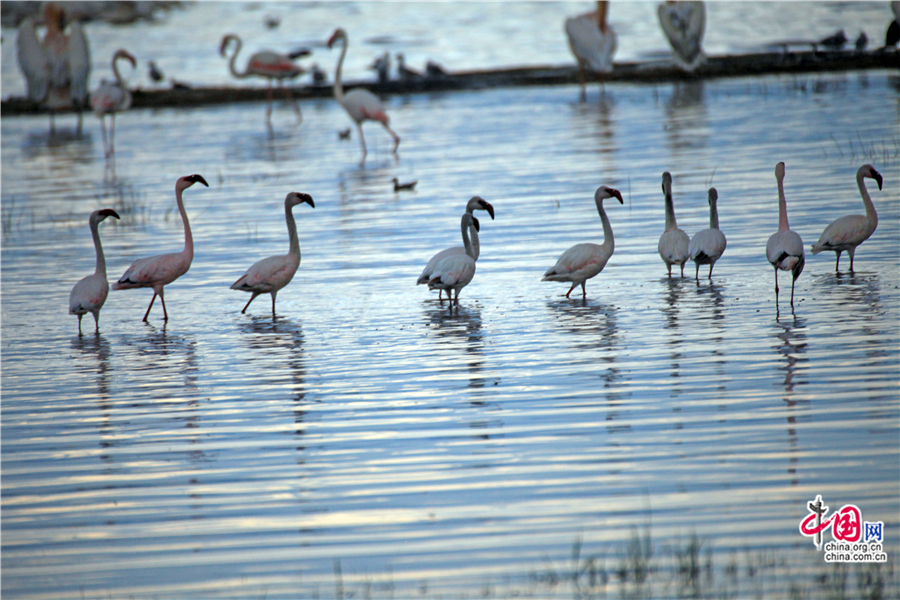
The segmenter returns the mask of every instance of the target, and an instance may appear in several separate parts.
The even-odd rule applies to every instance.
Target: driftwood
[[[708,57],[706,63],[690,74],[667,62],[643,63],[616,63],[612,73],[592,76],[594,82],[658,83],[709,79],[713,78],[881,69],[900,69],[900,51],[875,52],[835,51],[831,52],[767,53]],[[566,85],[578,83],[578,69],[574,66],[537,66],[494,70],[454,72],[439,76],[400,81],[372,82],[349,82],[344,84],[345,89],[364,87],[377,94],[386,95],[481,89],[494,87]],[[267,92],[265,88],[209,87],[180,87],[155,90],[133,90],[133,108],[192,106],[258,101],[265,101]],[[24,98],[10,98],[2,102],[2,116],[42,112],[41,108]],[[331,85],[286,86],[297,99],[332,97]]]

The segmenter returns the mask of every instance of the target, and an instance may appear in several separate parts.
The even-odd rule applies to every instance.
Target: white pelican
[[[557,261],[556,265],[545,272],[542,281],[552,281],[573,282],[566,295],[567,299],[573,289],[580,284],[583,292],[583,297],[586,297],[585,282],[601,272],[614,252],[614,236],[609,220],[602,206],[603,199],[616,198],[623,205],[623,200],[619,191],[605,186],[600,186],[597,190],[594,197],[597,209],[602,222],[604,234],[604,240],[603,244],[584,243],[576,244],[564,252]]]
[[[111,216],[119,220],[119,215],[113,209],[99,209],[90,214],[89,223],[96,254],[96,268],[94,274],[86,277],[77,282],[70,292],[69,301],[69,314],[74,314],[78,316],[79,337],[82,335],[81,325],[82,317],[88,312],[92,313],[95,320],[95,333],[99,333],[99,313],[107,298],[109,289],[106,272],[106,264],[98,229],[99,223]]]
[[[164,320],[168,320],[164,299],[164,286],[174,281],[187,272],[191,265],[194,253],[192,236],[188,219],[182,198],[183,191],[198,182],[208,187],[208,184],[202,176],[195,174],[181,177],[177,180],[175,188],[177,205],[183,221],[185,241],[185,248],[181,252],[159,255],[136,260],[113,286],[113,290],[118,290],[151,287],[154,291],[154,295],[142,320],[146,321],[157,296],[161,299],[164,312]]]
[[[296,225],[291,208],[305,202],[315,209],[313,198],[309,195],[304,193],[290,192],[285,199],[285,215],[289,237],[289,254],[268,257],[257,262],[252,266],[229,288],[249,292],[253,295],[240,313],[244,314],[252,301],[260,294],[269,293],[272,299],[272,314],[275,318],[275,304],[277,292],[289,284],[296,272],[301,261],[301,255]]]
[[[429,289],[445,290],[452,305],[454,301],[452,290],[456,290],[455,303],[458,304],[459,291],[472,281],[476,268],[476,260],[477,256],[470,240],[469,234],[470,230],[475,238],[479,227],[478,221],[471,213],[467,212],[462,215],[461,222],[461,230],[465,252],[461,254],[457,253],[451,254],[438,261],[428,282]]]
[[[87,39],[79,22],[75,21],[69,25],[69,36],[65,32],[65,11],[55,3],[49,1],[44,7],[44,18],[47,30],[42,41],[38,41],[33,19],[29,17],[23,20],[18,29],[17,45],[18,63],[27,83],[29,99],[49,109],[51,130],[54,131],[54,114],[57,110],[74,108],[78,116],[78,131],[81,132],[82,122],[81,109],[88,99],[88,82],[91,64]]]
[[[776,304],[777,304],[779,290],[777,276],[779,270],[792,272],[792,283],[791,304],[793,308],[794,284],[805,266],[805,258],[801,236],[789,228],[783,183],[785,172],[784,162],[779,162],[775,169],[779,198],[779,230],[769,238],[766,247],[766,257],[775,270],[775,282]]]
[[[878,217],[864,181],[867,177],[873,179],[877,182],[879,190],[882,190],[883,178],[870,164],[865,164],[858,169],[856,176],[857,183],[866,211],[866,215],[847,215],[839,218],[828,225],[821,235],[817,243],[812,246],[813,255],[823,251],[836,251],[836,272],[839,272],[839,261],[842,251],[847,251],[850,257],[850,272],[853,273],[853,265],[855,249],[873,234],[878,224]]]
[[[343,62],[348,48],[348,41],[346,32],[339,27],[332,35],[327,44],[330,50],[338,40],[343,42],[340,56],[336,67],[335,80],[333,85],[334,95],[336,99],[344,108],[357,125],[363,152],[361,163],[365,161],[367,151],[362,129],[362,122],[366,120],[374,120],[380,122],[394,140],[393,154],[396,154],[401,139],[389,126],[389,118],[377,96],[365,89],[358,88],[344,94],[341,75]]]
[[[672,192],[672,178],[670,172],[664,172],[662,176],[662,188],[665,200],[665,232],[659,237],[658,248],[659,254],[667,267],[669,277],[671,277],[671,269],[673,264],[680,266],[682,278],[685,263],[689,257],[689,247],[690,239],[684,231],[678,228],[674,211]]]
[[[726,238],[719,228],[717,208],[718,195],[716,188],[710,188],[708,192],[708,201],[710,210],[709,227],[696,233],[690,241],[689,249],[690,259],[696,263],[695,278],[699,282],[699,265],[704,264],[710,264],[709,277],[711,281],[711,274],[715,263],[724,253],[727,243]]]
[[[422,284],[428,284],[437,263],[449,256],[459,254],[466,254],[466,249],[461,246],[457,246],[448,248],[437,253],[430,259],[417,280],[417,285]],[[484,210],[488,212],[492,220],[494,219],[494,209],[492,205],[479,196],[473,196],[467,203],[465,212],[471,215],[474,210]],[[473,258],[477,261],[480,254],[480,243],[477,230],[471,228],[472,236],[471,242],[473,251]],[[441,299],[441,291],[439,288],[439,299]]]
[[[117,60],[121,58],[129,61],[134,69],[136,65],[136,59],[124,49],[118,49],[112,57],[112,69],[116,80],[113,84],[105,81],[91,94],[90,102],[94,112],[100,120],[105,156],[108,158],[114,154],[114,144],[115,114],[131,107],[132,97],[117,67]],[[108,142],[105,124],[105,115],[110,115],[110,132]]]
[[[684,70],[692,71],[704,62],[705,55],[702,49],[702,41],[705,31],[705,24],[706,18],[705,3],[701,1],[667,1],[657,6],[660,24],[674,52],[676,64]]]
[[[613,28],[607,23],[608,1],[597,1],[597,10],[574,17],[566,19],[565,28],[570,48],[578,63],[582,100],[586,98],[585,83],[585,68],[597,73],[610,73],[613,69],[613,60],[617,47],[617,36]]]

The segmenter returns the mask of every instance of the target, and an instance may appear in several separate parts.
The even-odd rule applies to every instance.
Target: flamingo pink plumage
[[[879,190],[882,190],[883,178],[874,168],[871,164],[865,164],[858,169],[856,176],[857,183],[866,211],[866,215],[847,215],[839,218],[828,225],[821,235],[817,243],[812,246],[813,255],[823,251],[834,251],[836,255],[836,272],[839,272],[839,261],[841,252],[846,250],[850,257],[850,272],[853,273],[853,265],[855,249],[873,234],[877,227],[878,219],[873,203],[864,182],[864,178],[871,178],[877,182]]]
[[[289,236],[289,251],[287,255],[272,256],[258,261],[252,266],[229,289],[251,292],[252,296],[240,313],[245,313],[250,304],[258,295],[266,293],[271,294],[273,319],[275,315],[275,303],[277,292],[289,284],[298,269],[301,259],[301,255],[296,225],[291,208],[305,202],[315,209],[314,201],[310,195],[304,193],[290,192],[285,199],[285,215]]]
[[[699,282],[699,265],[704,264],[710,264],[709,277],[711,281],[711,274],[715,263],[724,253],[727,243],[725,235],[719,228],[717,205],[718,194],[716,188],[710,188],[708,192],[708,201],[710,209],[709,228],[697,232],[690,241],[689,248],[690,259],[695,262],[695,279]]]
[[[88,312],[92,313],[95,320],[95,333],[99,333],[99,313],[107,298],[109,289],[106,272],[106,264],[98,229],[99,223],[111,216],[119,220],[119,215],[113,209],[101,209],[93,212],[88,219],[96,254],[96,266],[95,273],[84,278],[77,282],[70,292],[69,301],[69,314],[74,314],[78,316],[79,337],[82,335],[81,324],[82,317]]]
[[[805,264],[805,257],[801,237],[789,227],[783,183],[785,172],[785,166],[784,162],[779,162],[775,169],[779,198],[779,230],[768,239],[766,247],[766,257],[775,270],[775,291],[777,304],[779,290],[777,276],[779,270],[792,272],[792,283],[791,304],[793,308],[794,288],[796,280],[802,272]]]
[[[665,232],[659,237],[658,252],[667,267],[669,277],[671,277],[671,268],[673,264],[680,266],[682,278],[685,263],[689,257],[689,247],[690,239],[684,231],[678,228],[675,216],[672,195],[672,175],[668,172],[664,172],[662,176],[662,188],[665,200]]]
[[[435,254],[429,261],[417,280],[417,285],[422,284],[428,284],[437,264],[442,260],[452,255],[461,254],[465,254],[466,250],[462,245],[445,249]],[[494,209],[492,205],[479,196],[473,196],[467,203],[465,212],[471,214],[475,210],[484,210],[488,212],[492,220],[494,219]],[[472,235],[471,243],[473,251],[473,258],[477,261],[480,254],[480,241],[478,237],[477,230],[471,229]],[[439,288],[439,300],[442,292]]]
[[[363,153],[361,162],[365,161],[367,151],[362,128],[362,123],[367,120],[379,121],[394,140],[393,154],[396,154],[401,139],[389,126],[389,119],[380,100],[372,93],[366,89],[358,88],[344,94],[342,83],[342,66],[347,51],[348,43],[347,33],[341,28],[337,28],[327,43],[330,50],[338,40],[343,42],[340,56],[336,68],[335,80],[333,87],[335,97],[355,122],[359,133]]]
[[[234,42],[236,48],[229,61],[229,70],[234,77],[243,78],[254,76],[265,77],[268,81],[266,118],[268,123],[271,117],[273,97],[272,84],[274,79],[278,81],[278,86],[284,91],[287,98],[291,103],[299,121],[302,121],[302,114],[298,104],[289,91],[283,87],[283,80],[295,78],[307,71],[295,63],[290,56],[269,50],[265,50],[252,54],[243,72],[237,71],[235,64],[236,59],[242,47],[242,40],[236,34],[228,34],[222,37],[219,51],[221,56],[225,57],[230,44]]]
[[[168,320],[164,299],[164,286],[174,281],[187,272],[191,265],[194,252],[192,236],[188,219],[182,198],[183,191],[198,182],[208,187],[208,184],[202,176],[196,174],[181,177],[177,180],[175,188],[177,205],[183,221],[185,241],[185,248],[181,252],[159,255],[136,260],[113,286],[114,290],[152,287],[155,293],[142,320],[146,321],[157,296],[161,299],[164,312],[164,320]]]
[[[604,241],[601,245],[590,243],[582,243],[574,245],[562,254],[555,265],[545,272],[542,281],[552,281],[573,282],[566,295],[567,299],[573,289],[580,284],[583,292],[583,297],[586,297],[585,282],[601,272],[614,252],[614,236],[609,220],[602,205],[603,200],[609,198],[617,198],[620,204],[624,203],[621,194],[618,190],[601,185],[594,194],[595,203],[602,222],[604,234]]]
[[[429,289],[446,290],[452,306],[454,300],[452,291],[456,291],[455,302],[458,306],[458,299],[459,291],[471,282],[475,273],[477,256],[470,240],[469,231],[476,238],[479,227],[478,220],[469,212],[465,212],[461,219],[461,230],[464,246],[464,253],[453,253],[438,261],[428,282]]]
[[[110,83],[103,81],[96,91],[92,93],[90,101],[94,112],[100,120],[105,156],[110,158],[114,153],[115,114],[130,108],[132,101],[132,96],[125,83],[117,67],[117,59],[123,59],[128,60],[134,69],[136,65],[136,59],[124,49],[118,49],[112,57],[112,68],[116,82]],[[105,123],[105,115],[110,115],[110,130],[108,143]]]

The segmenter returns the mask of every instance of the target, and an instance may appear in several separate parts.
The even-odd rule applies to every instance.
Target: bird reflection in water
[[[773,328],[773,334],[776,340],[775,344],[772,348],[785,359],[779,362],[778,370],[784,372],[784,400],[787,415],[789,454],[787,471],[793,486],[798,484],[796,473],[798,458],[796,419],[795,411],[798,402],[794,397],[794,388],[797,384],[796,377],[798,372],[808,360],[805,355],[807,345],[806,322],[803,318],[793,316],[784,320],[776,319]]]
[[[99,444],[101,448],[108,448],[116,445],[110,414],[114,404],[110,391],[112,372],[110,365],[111,347],[108,341],[101,335],[95,336],[81,336],[74,338],[71,344],[72,349],[80,352],[82,356],[76,359],[74,370],[78,370],[82,362],[84,372],[96,372],[96,378],[95,382],[96,390],[91,392],[91,396],[95,398],[102,417],[98,421]],[[100,455],[101,460],[107,461],[110,457],[105,453]]]
[[[674,83],[672,87],[672,94],[666,102],[664,110],[665,121],[664,128],[668,145],[672,151],[705,148],[710,134],[707,111],[704,99],[704,85],[702,81],[686,81]]]
[[[686,290],[686,280],[679,279],[661,278],[663,289],[663,304],[660,310],[665,318],[665,329],[671,333],[667,343],[670,348],[671,370],[670,376],[673,380],[672,397],[678,397],[683,391],[680,383],[681,371],[681,361],[685,358],[681,347],[685,340],[685,336],[680,332],[681,306]]]

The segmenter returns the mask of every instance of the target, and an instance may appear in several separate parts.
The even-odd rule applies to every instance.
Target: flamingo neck
[[[118,86],[123,89],[125,88],[124,80],[119,71],[117,65],[118,59],[123,58],[121,55],[117,54],[114,58],[112,62],[112,70]]]
[[[476,261],[478,255],[474,249],[469,237],[469,232],[470,226],[474,231],[474,223],[471,216],[467,213],[465,213],[461,222],[461,231],[464,245],[465,253]],[[477,233],[474,234],[477,238]]]
[[[788,219],[786,205],[786,201],[783,184],[783,177],[778,177],[777,180],[779,199],[779,231],[788,231],[789,229]]]
[[[289,254],[300,258],[300,248],[295,219],[292,213],[292,206],[286,202],[285,207],[286,220],[289,236]]]
[[[597,201],[597,207],[602,223],[604,235],[604,241],[602,246],[609,249],[611,253],[614,249],[614,237],[610,222],[606,214],[601,201]]]
[[[474,224],[470,224],[469,228],[469,232],[471,236],[472,258],[477,261],[480,255],[480,242],[478,233],[474,226]]]
[[[98,229],[99,221],[91,219],[90,224],[91,232],[96,253],[96,266],[95,273],[106,277],[106,267],[105,256],[103,250]]]
[[[665,230],[669,231],[677,228],[676,218],[674,213],[673,198],[670,190],[665,190]]]
[[[857,182],[866,211],[866,218],[869,223],[877,227],[878,219],[877,214],[870,196],[864,181],[864,177],[861,173],[857,173]]]
[[[181,215],[184,227],[185,245],[184,253],[191,259],[193,258],[194,249],[193,244],[192,234],[189,223],[187,214],[183,202],[182,196],[183,190],[176,186],[176,197],[177,205]]]
[[[719,225],[717,209],[717,204],[714,202],[710,202],[710,229],[719,229]]]
[[[348,43],[346,37],[341,37],[342,47],[340,56],[336,66],[335,79],[333,86],[334,95],[338,102],[342,102],[344,95],[342,83],[342,66],[347,50]]]
[[[229,70],[232,75],[237,78],[245,78],[250,76],[250,73],[246,70],[242,73],[237,71],[236,64],[236,59],[242,48],[242,41],[237,37],[233,37],[236,46],[234,51],[229,60]]]

